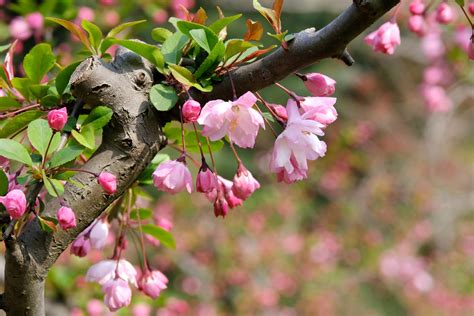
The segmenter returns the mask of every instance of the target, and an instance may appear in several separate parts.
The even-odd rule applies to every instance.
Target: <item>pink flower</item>
[[[196,180],[196,191],[199,192],[204,193],[208,193],[212,191],[217,188],[217,182],[216,175],[212,172],[208,166],[204,160],[198,174]]]
[[[285,107],[281,105],[277,104],[270,104],[270,106],[280,121],[286,123],[286,122],[288,119],[288,115]]]
[[[472,3],[469,3],[468,8],[468,12],[469,10],[470,15],[474,16],[474,2],[470,2]]]
[[[441,57],[445,54],[446,50],[445,46],[441,37],[441,33],[437,31],[433,31],[426,34],[422,39],[421,44],[423,52],[428,59],[433,60],[437,59]]]
[[[300,101],[301,107],[304,111],[306,119],[313,120],[322,124],[326,127],[328,125],[334,122],[337,118],[337,112],[334,106],[336,102],[337,98],[327,97],[305,97],[303,101]],[[296,105],[296,101],[291,99],[287,102]]]
[[[89,316],[101,316],[104,314],[104,310],[102,302],[96,299],[92,299],[94,300],[89,301],[87,305],[87,312]]]
[[[217,213],[221,215],[225,216],[229,207],[232,208],[242,205],[243,200],[237,197],[234,193],[232,189],[233,185],[233,182],[226,179],[218,175],[218,188],[217,188],[211,192],[206,194],[206,197],[212,202],[214,202],[214,206],[215,214]],[[225,203],[222,201],[225,200]]]
[[[145,303],[137,303],[139,304],[134,304],[132,311],[132,316],[149,316],[151,315],[152,307],[149,305]]]
[[[76,218],[74,213],[72,209],[68,207],[63,206],[58,210],[57,214],[57,218],[59,222],[60,227],[64,230],[70,229],[71,228],[76,227]]]
[[[44,19],[43,15],[39,12],[33,12],[26,16],[26,20],[29,25],[33,30],[40,31],[43,29],[44,25]]]
[[[131,263],[124,259],[117,260],[104,260],[97,263],[91,266],[88,270],[86,274],[86,281],[91,282],[96,282],[102,285],[111,280],[119,278],[137,287],[137,272]]]
[[[102,289],[105,294],[104,299],[104,304],[108,307],[110,311],[114,312],[121,308],[129,305],[131,301],[132,292],[127,282],[121,279],[114,279],[108,281],[103,285]]]
[[[236,175],[234,176],[232,190],[236,197],[245,200],[255,191],[260,188],[259,182],[254,178],[250,171],[246,169],[246,168],[243,164],[239,163]]]
[[[10,23],[9,28],[9,32],[13,38],[20,40],[25,40],[29,38],[32,34],[32,32],[30,26],[26,20],[22,17],[21,16],[14,18]]]
[[[452,100],[448,96],[444,88],[440,86],[434,85],[430,85],[426,84],[421,87],[421,93],[424,99],[426,105],[428,109],[432,112],[445,112],[450,110],[453,106]]]
[[[221,216],[224,217],[227,215],[229,208],[229,207],[228,203],[224,197],[223,193],[220,190],[217,194],[217,197],[213,205],[214,207],[214,213],[215,217]]]
[[[381,52],[387,54],[392,55],[395,51],[396,46],[400,45],[400,33],[399,28],[397,24],[392,22],[387,22],[383,24],[375,31],[366,36],[364,40],[366,44],[372,46],[373,50]]]
[[[154,299],[159,296],[161,291],[167,288],[168,279],[163,273],[157,270],[151,271],[146,271],[138,281],[138,288],[145,294],[150,297]]]
[[[168,18],[168,13],[167,11],[162,9],[157,9],[153,14],[152,18],[154,23],[158,24],[162,24],[166,22]]]
[[[84,7],[80,7],[77,14],[77,19],[80,23],[82,20],[93,21],[95,17],[95,15],[94,10],[89,7],[83,6]]]
[[[91,243],[92,248],[97,249],[99,250],[103,248],[107,240],[107,238],[109,234],[109,225],[106,219],[96,219],[91,225],[89,230],[87,232],[88,235]]]
[[[199,115],[201,111],[201,107],[200,103],[194,100],[190,99],[183,104],[182,111],[183,118],[184,122],[196,122],[199,117]]]
[[[270,165],[270,169],[278,174],[278,180],[290,183],[307,177],[307,160],[314,160],[325,155],[326,149],[326,144],[317,137],[325,134],[322,129],[326,126],[318,122],[311,120],[306,117],[312,113],[307,112],[300,116],[296,103],[290,100],[287,105],[288,117],[288,123],[284,131],[278,137],[275,144]]]
[[[426,31],[426,24],[423,16],[419,15],[414,15],[409,18],[408,25],[409,30],[414,33],[420,36],[424,35]]]
[[[100,0],[100,4],[104,6],[112,6],[116,4],[115,1],[116,0]]]
[[[58,110],[50,110],[47,117],[49,125],[53,130],[58,131],[62,130],[66,123],[67,123],[68,117],[67,111],[66,107],[64,107]]]
[[[22,190],[15,189],[8,192],[5,197],[0,197],[0,201],[4,206],[9,215],[14,219],[18,219],[23,216],[26,210],[27,204],[26,197]]]
[[[468,48],[468,57],[472,60],[474,60],[474,41],[471,40],[471,42]]]
[[[73,242],[71,246],[70,252],[75,255],[79,257],[83,257],[87,255],[91,248],[91,244],[89,239],[84,237],[83,235],[79,235]]]
[[[248,92],[235,101],[226,102],[222,100],[216,100],[210,101],[203,107],[197,123],[204,126],[202,134],[214,141],[222,138],[226,135],[230,136],[231,141],[240,147],[245,148],[252,148],[254,145],[260,127],[265,128],[263,118],[252,106],[257,102],[254,93]]]
[[[414,0],[410,3],[409,7],[409,11],[414,15],[422,15],[425,9],[425,5],[422,0]]]
[[[117,11],[113,10],[109,10],[111,11],[106,11],[104,15],[104,22],[107,27],[113,27],[117,25],[120,21],[120,15]]]
[[[304,83],[307,89],[315,96],[320,97],[329,96],[334,94],[336,81],[328,76],[318,73],[311,73],[303,76]]]
[[[98,178],[99,183],[106,193],[111,194],[115,193],[117,188],[116,177],[112,174],[108,172],[101,172]]]
[[[454,13],[451,7],[446,2],[442,2],[437,8],[436,13],[436,21],[442,24],[449,24],[454,18]]]
[[[153,181],[154,185],[158,190],[167,192],[173,194],[183,191],[185,188],[190,194],[192,191],[192,177],[190,172],[184,161],[179,158],[178,160],[166,161],[160,164],[153,173]]]

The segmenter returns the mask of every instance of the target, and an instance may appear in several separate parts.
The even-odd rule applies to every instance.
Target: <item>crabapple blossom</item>
[[[43,29],[44,25],[44,19],[43,15],[39,12],[35,12],[28,14],[26,17],[26,22],[29,24],[30,28],[36,31],[40,31]]]
[[[328,125],[334,122],[337,118],[337,112],[334,106],[336,102],[337,98],[327,97],[307,97],[300,101],[301,108],[303,109],[307,119],[313,120],[322,124],[326,127]],[[291,99],[287,102],[296,105],[296,103],[294,100]]]
[[[117,188],[116,177],[112,173],[106,172],[102,171],[104,172],[101,172],[98,178],[99,183],[106,193],[111,194],[115,193]]]
[[[15,18],[10,22],[9,27],[9,32],[13,38],[20,40],[25,40],[29,38],[32,34],[32,31],[29,24],[28,23],[23,17],[20,16]]]
[[[366,44],[372,46],[373,50],[377,52],[381,52],[385,54],[391,55],[395,52],[395,48],[400,44],[400,31],[398,25],[394,22],[390,21],[383,24],[375,31],[366,36],[364,40]]]
[[[425,9],[425,5],[423,1],[424,0],[414,0],[410,3],[409,7],[409,11],[414,15],[422,15]]]
[[[79,257],[85,257],[89,252],[91,248],[91,243],[89,238],[87,238],[83,235],[79,235],[73,242],[71,245],[70,252],[75,255]]]
[[[62,206],[57,212],[57,218],[59,222],[60,227],[64,230],[70,229],[71,228],[76,227],[76,218],[74,213],[72,209],[68,207],[64,206]]]
[[[426,25],[424,17],[419,15],[414,15],[409,18],[408,25],[409,30],[414,33],[420,36],[424,35],[426,31]]]
[[[49,125],[53,130],[58,131],[62,130],[67,122],[68,118],[68,115],[66,107],[57,110],[53,110],[49,111],[47,117]]]
[[[0,197],[0,201],[4,206],[7,212],[11,217],[13,219],[18,219],[23,216],[26,210],[27,204],[25,194],[20,189],[15,189],[8,192],[5,197]]]
[[[97,249],[99,250],[103,248],[107,240],[107,238],[109,234],[109,225],[106,219],[96,219],[92,225],[89,227],[91,227],[89,232],[88,230],[88,233],[92,248]]]
[[[259,112],[252,108],[257,99],[255,95],[249,91],[244,94],[235,101],[230,101],[216,100],[210,101],[205,104],[197,121],[203,128],[202,134],[208,137],[213,141],[220,139],[227,135],[230,137],[231,141],[240,147],[245,148],[253,148],[260,127],[264,129],[265,127],[263,118]]]
[[[156,169],[153,173],[153,181],[154,185],[158,190],[167,192],[173,194],[180,192],[186,189],[190,194],[192,191],[192,177],[190,172],[188,168],[185,163],[185,159],[179,158],[178,160],[166,161],[161,163]]]
[[[469,13],[474,16],[474,2],[470,2],[472,3],[469,3],[468,8]]]
[[[214,209],[214,214],[216,217],[220,216],[224,217],[227,215],[229,208],[228,202],[227,201],[224,197],[223,193],[220,190],[217,194],[217,198],[215,200],[213,205]]]
[[[314,96],[319,97],[329,96],[334,94],[336,81],[328,76],[318,73],[312,73],[303,75],[304,84],[306,87]]]
[[[206,194],[206,197],[212,202],[214,202],[214,211],[217,217],[219,215],[225,216],[227,213],[229,207],[232,208],[242,205],[243,200],[237,197],[232,190],[233,182],[226,179],[220,176],[217,177],[218,183],[218,187],[214,190]]]
[[[126,281],[119,278],[117,279],[113,279],[109,280],[103,284],[102,289],[105,294],[104,299],[104,304],[108,307],[110,311],[114,312],[121,308],[129,305],[131,301],[132,293],[131,289]]]
[[[144,293],[148,296],[154,299],[160,295],[161,291],[167,288],[168,279],[163,273],[157,270],[153,270],[151,271],[147,271],[139,278],[138,283],[138,288]]]
[[[233,180],[232,191],[235,195],[237,197],[243,200],[245,200],[255,191],[260,188],[260,184],[253,176],[249,170],[241,163],[239,163],[236,175],[235,175]]]
[[[86,281],[91,282],[96,282],[102,285],[111,280],[119,278],[137,287],[137,272],[131,263],[124,259],[118,260],[104,260],[99,262],[95,264],[90,267],[86,274]]]
[[[435,85],[430,85],[426,84],[421,86],[421,93],[429,110],[433,112],[445,112],[450,110],[453,106],[452,100],[448,96],[445,89],[443,87]]]
[[[442,24],[448,24],[453,21],[454,17],[454,12],[450,5],[445,2],[443,2],[437,7],[436,14],[436,21]]]
[[[78,9],[77,18],[77,19],[80,23],[82,20],[93,21],[95,17],[95,13],[93,9],[89,7],[83,6]]]
[[[199,117],[200,111],[201,113],[201,108],[200,103],[194,100],[190,99],[183,104],[182,109],[182,113],[184,122],[196,122]]]
[[[277,104],[269,104],[269,105],[273,111],[280,121],[285,122],[288,120],[288,115],[285,107],[281,105]]]
[[[196,178],[196,191],[199,192],[204,193],[208,193],[215,189],[217,186],[217,180],[215,174],[210,169],[207,165],[205,161],[203,161],[203,163],[199,170],[199,171]]]

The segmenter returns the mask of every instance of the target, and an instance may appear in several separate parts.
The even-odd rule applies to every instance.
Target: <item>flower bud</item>
[[[115,193],[117,188],[116,177],[112,174],[108,172],[101,172],[98,178],[99,183],[106,193],[111,194]]]
[[[205,161],[203,161],[203,163],[198,173],[196,180],[196,188],[197,192],[206,193],[208,193],[217,188],[217,181],[216,177],[212,171],[210,170]]]
[[[58,110],[52,110],[49,112],[47,117],[49,125],[53,130],[58,131],[62,130],[63,128],[67,122],[68,118],[67,109],[64,107]]]
[[[219,192],[217,197],[214,203],[214,211],[215,217],[221,216],[224,217],[227,215],[229,208],[229,206],[227,202],[222,193],[223,192]]]
[[[201,110],[201,105],[197,101],[190,99],[183,104],[182,109],[182,113],[184,122],[196,122],[199,117]]]
[[[451,6],[444,2],[442,2],[438,7],[436,11],[436,21],[442,24],[449,24],[454,18],[454,13],[451,7]]]
[[[91,248],[91,245],[90,240],[85,238],[84,235],[79,235],[73,242],[70,249],[71,254],[73,254],[79,257],[83,257],[87,255]]]
[[[72,209],[68,207],[63,206],[58,210],[57,214],[57,218],[59,222],[60,227],[64,230],[66,230],[70,228],[76,227],[76,218],[74,213]]]
[[[420,36],[424,35],[426,31],[426,26],[425,21],[423,16],[419,15],[414,15],[409,18],[408,25],[409,30],[414,33]]]
[[[95,17],[95,14],[93,9],[89,7],[83,6],[78,9],[77,18],[80,21],[85,20],[89,21],[93,21]]]
[[[13,38],[20,40],[25,40],[29,38],[32,34],[31,28],[30,27],[28,23],[23,17],[20,16],[15,18],[10,22],[9,28],[9,32]]]
[[[105,295],[104,302],[110,311],[114,312],[121,308],[129,305],[131,301],[132,292],[127,282],[120,278],[116,278],[118,279],[113,279],[108,281],[103,285],[102,289]]]
[[[161,291],[167,288],[168,279],[163,273],[157,270],[151,271],[146,271],[138,281],[138,288],[145,294],[150,297],[154,299],[159,296]]]
[[[470,15],[474,16],[474,2],[470,2],[472,3],[469,3],[468,8],[468,12],[469,10]]]
[[[325,75],[318,73],[311,73],[304,76],[303,78],[306,78],[306,80],[303,79],[306,87],[314,96],[329,96],[334,94],[336,81],[329,77]]]
[[[425,9],[425,4],[420,0],[415,0],[410,3],[409,8],[410,13],[411,13],[414,15],[422,15]]]
[[[91,226],[93,227],[90,229],[89,236],[91,245],[94,249],[98,249],[99,250],[103,248],[107,240],[109,233],[109,226],[108,222],[104,219],[97,219]]]
[[[281,105],[275,104],[270,104],[274,112],[280,121],[286,123],[288,119],[288,115],[285,107]]]
[[[232,190],[236,197],[244,200],[248,198],[253,192],[257,190],[260,186],[259,182],[255,179],[249,170],[247,170],[243,164],[239,164],[237,172],[235,176],[234,175]]]
[[[27,203],[25,195],[22,190],[14,189],[7,193],[7,195],[3,197],[0,197],[0,202],[4,205],[6,210],[10,216],[14,219],[18,219],[18,218],[22,217],[26,210]]]
[[[44,19],[43,15],[39,12],[34,12],[26,16],[26,20],[30,27],[34,30],[40,31],[43,29],[44,25]]]

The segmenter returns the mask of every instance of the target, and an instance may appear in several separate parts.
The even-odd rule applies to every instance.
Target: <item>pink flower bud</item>
[[[159,296],[161,291],[167,288],[168,279],[163,273],[157,270],[151,271],[146,271],[138,281],[138,288],[145,294],[150,297],[154,299]]]
[[[420,0],[415,0],[411,2],[409,6],[409,11],[414,15],[422,15],[425,9],[425,4]]]
[[[26,20],[30,27],[34,30],[40,31],[43,29],[44,25],[44,19],[43,15],[39,12],[34,12],[26,16]]]
[[[117,11],[113,10],[111,11],[109,11],[105,12],[104,17],[104,21],[105,25],[109,27],[113,27],[120,23],[120,15]]]
[[[217,188],[217,181],[216,177],[212,171],[209,168],[206,163],[206,162],[203,161],[203,163],[198,173],[196,180],[196,188],[197,192],[206,193],[208,193],[212,191]]]
[[[100,0],[100,4],[104,6],[111,6],[115,5],[115,0]]]
[[[89,7],[83,6],[84,7],[80,7],[78,11],[77,18],[80,21],[85,20],[89,21],[93,21],[95,17],[95,14],[93,10]]]
[[[419,15],[414,15],[409,18],[408,25],[409,30],[414,33],[420,36],[424,35],[426,31],[426,26],[425,21],[423,16]]]
[[[235,176],[234,175],[232,190],[236,197],[244,200],[248,198],[253,192],[260,188],[260,184],[253,176],[249,170],[247,170],[243,164],[239,164],[237,172]]]
[[[173,194],[180,192],[186,189],[190,194],[192,191],[192,179],[191,174],[189,170],[184,161],[180,159],[172,161],[166,161],[160,164],[154,172],[153,175],[153,182],[155,186],[158,190],[167,192]]]
[[[59,222],[60,227],[64,230],[66,230],[70,228],[76,227],[76,218],[74,213],[72,209],[68,207],[63,206],[58,210],[57,214],[57,218]]]
[[[217,197],[214,203],[214,211],[215,217],[221,216],[224,217],[227,215],[229,208],[228,202],[227,202],[222,193],[223,192],[219,192]]]
[[[25,195],[22,190],[14,189],[7,193],[7,195],[3,197],[0,197],[0,201],[4,206],[9,215],[14,219],[18,219],[23,216],[26,210],[27,203]]]
[[[68,118],[67,109],[64,107],[58,110],[53,110],[49,111],[48,116],[47,115],[49,125],[53,130],[58,131],[62,130],[63,128],[67,122]]]
[[[311,74],[306,74],[303,78],[306,88],[315,96],[329,96],[334,94],[336,81],[329,77],[325,75],[318,73],[309,73]]]
[[[285,122],[287,122],[288,118],[288,115],[285,107],[281,105],[275,104],[270,104],[271,107],[274,112],[280,121]]]
[[[96,299],[93,299],[87,303],[87,312],[89,316],[100,316],[104,315],[104,310],[102,302]]]
[[[399,28],[397,24],[393,22],[386,22],[380,26],[377,30],[371,33],[365,37],[364,42],[372,47],[374,51],[379,52],[386,54],[391,55],[395,52],[395,48],[401,43],[400,38],[400,32]]]
[[[99,183],[106,193],[111,194],[115,193],[117,188],[116,177],[112,174],[108,172],[101,172],[98,178]]]
[[[92,247],[99,250],[103,248],[107,240],[109,233],[109,225],[106,219],[96,219],[90,227],[90,231],[88,231],[90,242]]]
[[[197,101],[190,99],[183,104],[182,111],[184,122],[196,122],[199,117],[201,110],[201,105]]]
[[[149,305],[145,303],[137,303],[139,304],[134,304],[132,311],[132,316],[149,316],[151,315],[152,307]]]
[[[90,240],[85,238],[84,235],[79,235],[73,242],[71,246],[70,252],[75,255],[79,257],[83,257],[87,255],[91,248],[91,245]]]
[[[474,2],[470,2],[472,3],[469,3],[468,8],[468,12],[469,10],[470,15],[474,16]]]
[[[27,22],[23,17],[20,16],[15,18],[10,22],[9,28],[9,32],[13,38],[21,40],[25,40],[29,38],[32,34],[32,32],[30,26]]]
[[[167,21],[168,17],[168,15],[167,11],[162,9],[157,9],[153,14],[153,19],[154,23],[159,24],[163,24]]]
[[[449,24],[454,18],[454,12],[451,7],[446,2],[442,2],[438,7],[436,11],[436,21],[437,21],[442,24]]]
[[[114,312],[121,308],[129,305],[131,301],[132,292],[127,282],[119,278],[113,279],[108,281],[103,285],[102,289],[105,294],[104,302],[110,311]]]

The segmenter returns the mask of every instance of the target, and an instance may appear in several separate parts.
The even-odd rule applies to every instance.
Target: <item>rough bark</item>
[[[75,211],[77,218],[77,227],[66,232],[61,230],[49,235],[41,230],[36,220],[28,224],[18,240],[11,238],[5,241],[7,246],[5,275],[6,279],[4,296],[0,298],[0,306],[6,310],[8,315],[44,315],[44,282],[49,270],[59,256],[80,233],[132,184],[158,151],[166,143],[159,127],[164,118],[158,114],[149,103],[148,92],[153,82],[153,73],[151,65],[136,55],[122,48],[112,63],[108,64],[95,57],[89,58],[80,65],[71,79],[74,95],[83,99],[90,105],[107,105],[113,109],[114,115],[111,122],[104,130],[102,144],[93,156],[82,168],[97,173],[106,170],[118,176],[118,190],[114,195],[105,195],[94,177],[85,173],[77,173],[72,180],[82,184],[82,188],[67,184],[65,191],[64,198]],[[348,63],[349,59],[347,54],[343,54],[347,44],[385,13],[397,4],[400,0],[354,0],[354,4],[323,29],[317,31],[310,29],[298,33],[286,51],[280,48],[268,56],[258,61],[234,70],[232,75],[238,95],[248,91],[256,91],[284,78],[299,69],[324,58],[333,57],[342,58]],[[232,91],[227,77],[209,94],[194,93],[195,98],[203,102],[212,99],[231,99]],[[46,205],[46,211],[52,216],[59,207],[57,200]]]

